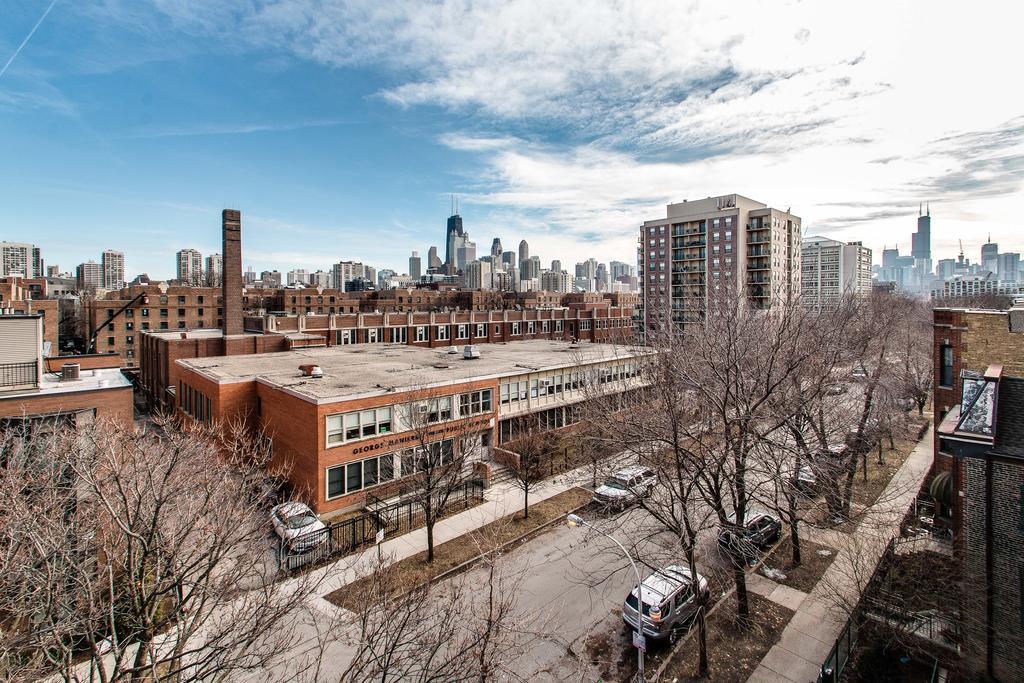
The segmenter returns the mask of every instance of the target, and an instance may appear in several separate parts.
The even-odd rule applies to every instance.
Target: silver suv
[[[593,500],[605,506],[621,509],[641,498],[650,495],[656,480],[656,473],[651,469],[637,464],[618,471],[606,479],[604,483],[595,490]]]
[[[643,636],[654,639],[674,638],[676,632],[688,625],[701,605],[709,595],[708,581],[698,573],[694,582],[688,567],[673,565],[659,570],[644,579],[642,583],[643,611]],[[623,618],[626,624],[635,631],[639,628],[638,620],[639,592],[635,587],[627,597],[623,606]]]

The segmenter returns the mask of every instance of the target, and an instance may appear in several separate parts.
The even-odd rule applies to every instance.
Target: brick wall
[[[59,413],[69,413],[95,408],[97,423],[110,420],[127,429],[132,429],[133,418],[132,387],[113,387],[109,388],[54,394],[27,395],[0,398],[0,417],[14,417]]]
[[[1021,593],[1024,582],[1024,462],[993,458],[992,470],[992,560],[993,620],[995,629],[994,650],[994,672],[997,680],[1024,680],[1024,604]],[[984,673],[986,664],[986,603],[984,589],[986,561],[986,460],[965,458],[962,462],[964,492],[962,540],[965,596],[964,600],[965,626],[964,656],[967,663],[975,673]]]

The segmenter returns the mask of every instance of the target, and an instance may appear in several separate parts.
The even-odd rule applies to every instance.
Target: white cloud
[[[331,66],[370,66],[388,74],[379,96],[401,107],[438,106],[460,113],[460,124],[473,132],[454,130],[439,138],[443,145],[481,157],[489,171],[483,183],[458,190],[466,203],[489,205],[494,229],[516,225],[547,249],[581,243],[602,257],[632,260],[634,231],[642,220],[659,215],[668,201],[737,191],[803,215],[807,229],[865,241],[874,248],[908,238],[917,201],[932,201],[937,244],[949,245],[949,229],[977,243],[986,231],[1019,241],[1023,95],[1010,81],[1019,61],[1017,28],[1024,12],[1019,5],[981,1],[965,10],[962,3],[865,0],[859,3],[634,1],[630,2],[523,0],[406,2],[289,0],[264,6],[241,0],[212,6],[196,0],[161,0],[160,7],[179,28],[243,38]]]

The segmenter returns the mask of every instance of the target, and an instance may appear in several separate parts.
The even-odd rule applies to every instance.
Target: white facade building
[[[803,304],[812,307],[835,306],[844,295],[866,296],[871,293],[872,285],[872,252],[860,242],[847,243],[819,236],[805,237],[802,243],[801,274],[801,293]]]

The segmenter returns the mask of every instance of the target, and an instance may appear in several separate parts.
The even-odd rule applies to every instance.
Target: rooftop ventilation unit
[[[449,346],[447,352],[448,354],[452,354],[453,355],[458,353],[458,348],[455,346]]]
[[[80,378],[80,363],[65,363],[61,368],[61,381],[74,381]]]
[[[312,378],[321,378],[324,376],[324,372],[320,366],[313,364],[305,364],[298,367],[304,376]]]
[[[463,350],[463,356],[464,360],[479,359],[481,356],[481,351],[477,345],[466,345]]]

